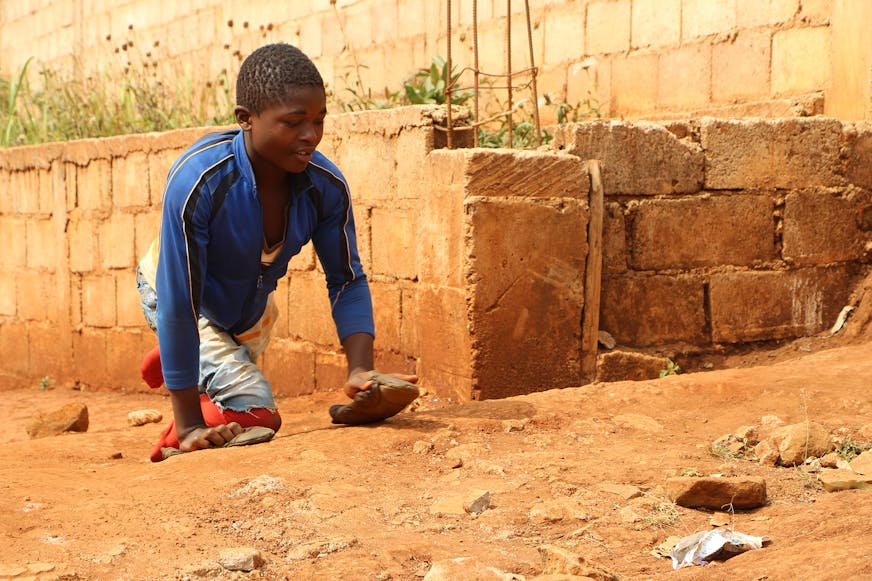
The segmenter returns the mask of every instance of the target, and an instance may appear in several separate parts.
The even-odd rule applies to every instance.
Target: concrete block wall
[[[845,119],[872,118],[872,43],[867,32],[872,5],[866,0],[542,0],[530,2],[533,58],[539,70],[539,94],[574,105],[586,100],[607,118],[681,118],[704,113],[722,116],[791,116],[821,113]],[[280,41],[296,44],[314,59],[333,91],[347,98],[347,89],[370,90],[377,99],[385,88],[400,90],[404,79],[422,67],[428,67],[432,56],[447,54],[447,0],[353,0],[304,2],[201,0],[182,2],[143,0],[0,0],[0,75],[13,76],[30,56],[47,65],[85,74],[103,70],[115,75],[130,64],[134,72],[144,66],[174,87],[184,78],[197,85],[226,74],[233,80],[241,59],[262,43]],[[511,16],[513,72],[531,66],[524,6],[520,0],[478,0],[480,67],[491,75],[506,73],[505,34]],[[459,69],[473,64],[472,6],[470,2],[453,2],[453,58]],[[546,122],[554,121],[555,109],[541,111]],[[529,92],[518,91],[518,98],[530,98]]]
[[[496,397],[580,383],[580,323],[584,297],[589,185],[584,159],[601,158],[606,199],[601,327],[614,335],[621,346],[647,350],[680,347],[701,352],[722,346],[803,336],[828,329],[872,259],[872,125],[821,119],[729,121],[710,118],[664,124],[603,122],[566,126],[557,131],[555,151],[439,150],[445,134],[434,128],[435,108],[410,108],[332,116],[323,150],[342,167],[351,184],[361,255],[370,279],[376,311],[378,368],[419,372],[426,387],[455,400]],[[3,150],[0,160],[0,389],[38,384],[43,377],[113,389],[147,389],[137,375],[140,357],[156,343],[141,314],[134,278],[135,263],[157,231],[164,175],[179,153],[208,128]],[[344,381],[345,363],[330,317],[322,271],[309,245],[294,259],[276,294],[281,310],[275,337],[261,363],[278,393],[296,394],[335,389]]]
[[[830,328],[872,259],[872,182],[868,169],[872,163],[872,125],[821,118],[766,120],[704,119],[666,124],[603,122],[561,127],[552,146],[585,159],[600,158],[607,204],[604,225],[604,274],[600,325],[626,347],[640,348],[672,346],[699,352],[719,346],[806,336]]]

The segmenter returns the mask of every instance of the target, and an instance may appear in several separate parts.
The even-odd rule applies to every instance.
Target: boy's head
[[[235,111],[237,121],[244,133],[246,151],[252,163],[256,180],[268,181],[285,173],[297,173],[305,171],[323,135],[326,110],[326,95],[323,81],[314,63],[297,48],[287,44],[270,44],[257,49],[246,58],[240,69],[237,81],[237,104]]]
[[[238,74],[236,86],[237,104],[255,114],[261,113],[269,106],[283,103],[287,100],[289,91],[304,87],[319,87],[324,90],[324,82],[314,63],[299,49],[291,45],[282,43],[264,45],[255,50],[243,61]]]

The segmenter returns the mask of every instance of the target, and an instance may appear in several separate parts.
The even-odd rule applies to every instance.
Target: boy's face
[[[291,89],[283,102],[271,105],[258,114],[252,113],[244,107],[237,107],[235,111],[237,120],[241,128],[247,133],[246,150],[256,171],[277,169],[291,173],[299,173],[304,171],[323,136],[324,118],[326,114],[326,96],[323,88],[316,86],[303,86]]]

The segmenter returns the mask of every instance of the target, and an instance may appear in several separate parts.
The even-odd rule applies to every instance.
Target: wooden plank
[[[590,181],[589,203],[590,215],[588,227],[588,252],[585,273],[585,281],[584,302],[582,314],[581,361],[581,375],[585,384],[594,381],[596,374],[598,343],[600,302],[602,275],[602,237],[603,229],[604,197],[599,160],[588,160],[587,165]]]

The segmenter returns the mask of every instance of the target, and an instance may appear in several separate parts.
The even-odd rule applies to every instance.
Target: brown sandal
[[[245,429],[221,447],[226,447],[250,445],[266,442],[272,439],[275,435],[275,431],[269,428],[258,426],[254,426]],[[184,453],[180,449],[172,447],[162,447],[161,451],[164,461],[169,457]]]
[[[393,416],[401,411],[419,396],[419,389],[415,384],[387,375],[373,372],[370,376],[372,383],[369,389],[358,392],[350,404],[338,404],[330,407],[329,411],[333,424],[360,425],[378,422]]]

